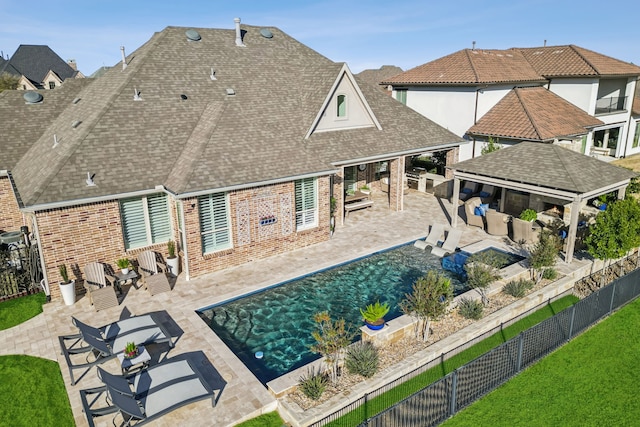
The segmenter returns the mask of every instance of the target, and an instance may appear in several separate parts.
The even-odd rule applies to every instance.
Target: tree
[[[607,267],[607,261],[624,256],[627,253],[634,248],[640,246],[640,206],[635,198],[628,198],[623,200],[618,200],[608,205],[607,209],[596,216],[595,224],[590,227],[590,232],[585,241],[589,254],[595,258],[605,261],[605,271]],[[604,283],[604,273],[602,279]]]
[[[312,336],[316,340],[316,344],[310,347],[311,351],[321,354],[325,358],[325,362],[329,367],[331,381],[335,384],[338,380],[338,368],[341,357],[346,347],[350,344],[354,334],[346,325],[345,320],[342,318],[334,322],[327,311],[314,314],[314,321],[316,322],[317,330],[312,332]]]
[[[13,90],[17,89],[19,81],[19,77],[5,72],[0,74],[0,92],[7,90]]]
[[[491,136],[488,141],[481,150],[481,155],[483,155],[496,151],[497,151],[502,147],[499,145],[499,141],[498,139],[494,140]]]
[[[531,275],[532,279],[537,283],[539,283],[543,276],[545,268],[546,269],[554,266],[557,260],[558,248],[558,242],[557,237],[550,232],[546,231],[542,231],[539,236],[539,240],[530,252],[529,263],[532,270]]]
[[[453,297],[453,291],[450,280],[440,273],[434,270],[429,270],[426,275],[418,279],[413,285],[411,294],[405,294],[405,298],[400,302],[400,308],[406,315],[410,315],[418,320],[415,331],[417,339],[427,340],[429,332],[429,324],[430,320],[435,320],[445,314],[448,306]]]
[[[469,257],[464,267],[467,277],[467,284],[471,289],[475,289],[481,296],[482,304],[486,306],[489,302],[486,291],[490,284],[500,278],[498,267],[503,264],[503,260],[498,254],[487,252],[480,252]]]

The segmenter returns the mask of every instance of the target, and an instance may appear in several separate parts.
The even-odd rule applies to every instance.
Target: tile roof
[[[463,84],[470,85],[486,83],[531,82],[545,81],[540,74],[536,73],[520,52],[512,50],[496,50],[464,49],[414,68],[392,78],[385,80],[384,83],[397,85],[406,84]]]
[[[503,138],[544,142],[560,137],[587,134],[588,128],[604,124],[602,121],[588,114],[579,108],[543,87],[514,88],[504,97],[473,126],[466,132],[471,135],[482,135]]]
[[[458,171],[523,183],[580,194],[598,190],[634,177],[638,174],[627,169],[619,167],[565,148],[555,144],[543,144],[532,142],[523,142],[491,153],[452,165],[448,168]]]
[[[62,104],[57,119],[42,128],[39,139],[26,140],[15,134],[8,135],[0,128],[0,143],[14,137],[30,147],[14,167],[12,173],[25,207],[151,190],[161,185],[178,194],[217,190],[237,186],[256,185],[273,180],[286,180],[305,175],[330,173],[336,163],[440,147],[460,143],[462,139],[394,100],[370,85],[362,84],[362,91],[382,127],[323,132],[304,138],[321,109],[344,64],[333,62],[290,37],[279,29],[270,27],[273,38],[262,37],[259,27],[243,25],[245,47],[235,47],[235,30],[197,28],[201,41],[188,41],[183,27],[166,27],[128,57],[126,70],[119,63],[78,93],[81,101],[73,105]],[[86,173],[95,174],[95,187],[85,186]],[[53,133],[58,135],[60,145],[52,150]],[[134,101],[134,90],[139,91],[142,101]],[[227,88],[235,89],[235,96],[227,96]],[[70,125],[75,121],[82,122],[75,129]],[[209,78],[213,67],[216,80]]]
[[[465,49],[416,67],[392,78],[385,80],[384,83],[396,85],[411,84],[426,84],[433,85],[446,84],[453,85],[457,84],[468,85],[487,83],[527,82],[542,81],[546,78],[557,77],[601,76],[640,76],[640,67],[573,45],[529,48],[513,48],[505,50],[491,50]]]
[[[601,77],[610,76],[629,76],[640,75],[640,67],[575,45],[567,45],[563,46],[554,46],[531,48],[517,48],[537,72],[546,77],[597,76]]]
[[[73,77],[78,73],[72,67],[52,50],[49,46],[43,45],[20,45],[16,51],[7,62],[3,69],[12,74],[18,74],[23,75],[32,82],[37,85],[41,84],[49,71],[53,71],[62,81]]]

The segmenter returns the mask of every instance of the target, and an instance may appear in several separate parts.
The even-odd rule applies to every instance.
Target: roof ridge
[[[569,46],[573,52],[574,52],[592,69],[593,69],[596,74],[596,75],[600,76],[602,73],[585,57],[576,49],[577,45],[570,44]]]
[[[513,89],[515,94],[523,109],[532,126],[533,126],[535,132],[540,140],[542,141],[543,139],[542,135],[532,115],[530,114],[528,109],[526,105],[520,95],[519,90],[524,88],[519,88],[517,87]]]
[[[476,81],[476,83],[479,83],[479,76],[477,72],[473,62],[469,54],[469,49],[465,49],[465,53],[475,77]]]

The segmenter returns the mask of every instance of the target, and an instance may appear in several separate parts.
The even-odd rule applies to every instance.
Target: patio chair
[[[480,191],[476,196],[480,197],[482,201],[482,203],[486,204],[490,204],[494,201],[497,190],[496,186],[485,184],[484,183]]]
[[[115,278],[106,274],[105,267],[102,263],[94,262],[87,264],[84,268],[84,285],[91,303],[97,311],[108,308],[113,307],[118,305],[118,300],[114,286],[115,282]]]
[[[464,201],[468,200],[469,199],[475,195],[479,190],[479,183],[470,181],[466,181],[463,187],[460,191],[459,196],[459,200]]]
[[[438,242],[442,240],[444,235],[444,225],[438,223],[431,225],[431,230],[427,237],[423,240],[417,240],[413,245],[423,250],[428,247],[432,247],[437,246]]]
[[[441,246],[435,246],[431,249],[431,253],[437,256],[442,257],[454,252],[455,252],[458,247],[459,241],[462,235],[462,230],[455,229],[451,229],[448,233],[446,239]]]
[[[185,405],[198,401],[211,398],[211,405],[215,407],[215,398],[213,390],[201,374],[188,359],[187,360],[167,361],[140,372],[128,379],[116,377],[99,368],[99,377],[104,382],[104,386],[80,391],[83,408],[90,426],[95,426],[94,417],[112,413],[119,413],[122,417],[125,425],[131,425],[132,421],[137,425],[142,425],[150,422]],[[106,401],[108,406],[96,407],[99,399],[97,395],[103,394],[107,397]]]
[[[149,291],[152,296],[162,292],[170,291],[171,289],[166,273],[168,271],[166,264],[159,262],[156,253],[152,251],[144,251],[138,255],[138,265],[142,283]]]
[[[472,226],[481,227],[484,231],[484,216],[480,214],[479,215],[475,208],[479,208],[483,201],[478,197],[473,197],[465,202],[465,210],[467,225]]]
[[[527,221],[514,217],[512,220],[512,240],[517,243],[534,243],[538,241],[541,228],[539,224],[534,221]]]
[[[486,212],[486,230],[488,234],[499,236],[508,236],[508,224],[510,220],[510,215],[503,213],[491,209]]]
[[[69,368],[71,384],[76,384],[73,373],[74,369],[89,369],[93,366],[104,362],[114,357],[123,350],[128,342],[133,342],[137,345],[142,345],[154,343],[168,343],[169,347],[174,347],[171,336],[165,328],[150,315],[144,315],[133,317],[109,324],[100,328],[96,328],[86,324],[72,316],[72,322],[80,331],[76,334],[58,336],[61,350]],[[79,354],[87,354],[83,362],[74,364],[70,357]],[[93,361],[88,360],[93,355]]]

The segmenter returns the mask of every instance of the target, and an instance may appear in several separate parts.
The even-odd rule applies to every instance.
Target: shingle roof
[[[532,142],[523,142],[518,144],[478,157],[452,165],[448,168],[458,171],[523,183],[572,192],[579,194],[595,191],[637,176],[635,172],[613,165],[554,144],[543,144]]]
[[[640,67],[575,45],[567,45],[563,46],[555,46],[531,48],[517,48],[537,72],[546,77],[594,76],[626,76],[640,75]]]
[[[471,135],[483,135],[504,138],[534,141],[540,142],[551,141],[559,137],[587,134],[588,128],[604,124],[602,121],[586,113],[579,108],[543,87],[529,87],[527,88],[515,88],[504,97],[473,126],[466,132]]]
[[[59,57],[55,52],[45,45],[20,45],[16,51],[9,60],[5,67],[9,73],[23,75],[32,82],[37,85],[41,84],[49,71],[53,71],[62,81],[73,77],[78,73],[70,65]]]
[[[522,82],[533,82],[544,81],[543,77],[536,73],[520,52],[512,50],[492,50],[464,49],[414,68],[392,78],[385,80],[384,84],[468,84]]]
[[[149,190],[161,185],[178,194],[227,188],[330,171],[335,162],[430,148],[463,142],[460,138],[368,85],[362,85],[362,91],[383,129],[370,128],[324,132],[304,138],[321,109],[343,66],[328,59],[293,39],[277,28],[270,28],[273,38],[261,37],[260,27],[243,25],[245,47],[235,47],[235,30],[199,29],[201,41],[188,41],[185,35],[187,28],[168,27],[128,56],[126,71],[118,64],[79,93],[80,103],[63,106],[57,119],[43,129],[38,141],[21,141],[32,146],[14,167],[13,176],[23,201],[28,206]],[[87,187],[84,182],[88,172],[95,175],[96,187]],[[52,150],[53,133],[58,135],[60,145]],[[142,101],[134,101],[134,89],[140,92]],[[235,96],[227,96],[227,87],[235,90]],[[215,69],[216,81],[210,78],[211,68]],[[0,128],[0,142],[7,137]],[[75,129],[70,125],[75,121],[82,122]]]
[[[379,85],[381,81],[390,78],[403,72],[402,68],[395,66],[389,65],[385,65],[378,69],[367,69],[362,71],[356,75],[364,81],[370,84]],[[381,89],[386,90],[385,87]]]
[[[445,84],[463,84],[470,85],[486,83],[525,82],[541,81],[545,78],[556,77],[587,76],[633,76],[640,75],[640,67],[573,45],[529,48],[515,48],[504,50],[489,50],[465,49],[416,67],[392,78],[385,80],[385,84],[401,85],[406,84],[428,84],[432,85]]]

